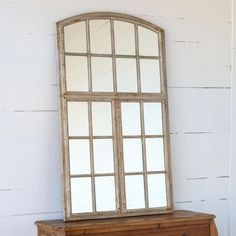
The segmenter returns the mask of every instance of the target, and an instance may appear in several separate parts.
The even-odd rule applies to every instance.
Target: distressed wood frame
[[[165,39],[164,30],[153,24],[135,17],[123,14],[103,12],[97,13],[88,13],[66,19],[57,23],[57,32],[59,56],[60,78],[59,86],[60,90],[60,101],[61,129],[62,145],[61,145],[64,198],[64,219],[67,221],[82,219],[91,219],[140,215],[146,215],[168,213],[173,212],[172,176],[171,172],[170,149],[169,123],[167,89],[165,55]],[[113,116],[113,137],[115,148],[115,166],[116,170],[115,177],[117,200],[117,210],[112,212],[103,212],[72,214],[71,203],[71,196],[70,181],[71,177],[69,169],[69,151],[68,142],[69,138],[68,131],[67,101],[85,101],[89,102],[90,106],[92,101],[106,101],[112,102]],[[122,143],[121,122],[121,102],[138,102],[141,104],[141,114],[143,107],[143,102],[158,102],[162,103],[163,124],[163,134],[165,159],[165,171],[161,172],[166,174],[167,200],[167,207],[147,209],[147,189],[145,189],[145,209],[125,210],[124,174],[123,165]],[[66,87],[65,60],[65,55],[78,56],[87,56],[89,60],[92,56],[107,57],[111,57],[112,61],[114,85],[114,93],[106,92],[92,92],[91,64],[88,63],[89,92],[67,92]],[[89,20],[96,19],[107,19],[111,21],[111,30],[112,54],[95,54],[91,53],[89,40],[87,40],[87,47],[88,53],[65,53],[64,46],[64,27],[81,21],[85,21],[87,30],[87,39],[89,39]],[[136,58],[137,63],[138,93],[118,93],[116,82],[116,65],[115,58]],[[115,55],[114,48],[114,20],[118,20],[135,24],[136,54],[133,56]],[[141,86],[139,64],[139,59],[159,59],[160,63],[161,83],[161,93],[141,93]],[[158,33],[159,37],[159,50],[160,56],[140,56],[138,46],[138,26],[144,27]],[[147,170],[144,163],[144,169],[142,173],[145,177],[144,182],[144,187],[147,180]],[[95,178],[94,170],[94,166],[91,166],[91,177]],[[143,132],[141,135],[143,148],[145,149]],[[143,131],[143,116],[144,115],[140,114],[141,118],[141,126]],[[93,203],[93,210],[96,210],[96,203]],[[90,124],[90,139],[92,139],[91,134],[92,128]],[[93,190],[92,195],[94,201],[95,195]],[[143,157],[145,160],[145,152]],[[88,118],[91,119],[91,114]]]

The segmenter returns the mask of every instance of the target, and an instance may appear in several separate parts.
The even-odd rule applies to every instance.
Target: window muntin
[[[83,17],[76,17],[76,20],[65,20],[58,24],[59,47],[61,68],[61,89],[63,152],[64,167],[65,219],[69,220],[80,219],[171,212],[172,208],[172,199],[169,156],[169,141],[168,118],[164,61],[163,34],[162,30],[138,19],[117,14],[105,15],[99,13],[94,15],[88,14]],[[78,202],[82,197],[87,198],[88,202]],[[79,191],[86,191],[88,192],[80,195]]]

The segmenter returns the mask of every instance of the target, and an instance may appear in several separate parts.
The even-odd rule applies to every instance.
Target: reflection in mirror
[[[116,60],[117,84],[117,91],[120,92],[137,92],[137,74],[136,59],[118,58]]]
[[[148,189],[149,203],[149,207],[153,208],[156,207],[166,207],[167,205],[166,187],[166,183],[165,174],[152,174],[148,175]]]
[[[147,170],[150,171],[164,171],[165,167],[164,156],[163,143],[163,139],[161,138],[147,138],[146,141],[146,152],[147,166]]]
[[[141,134],[140,119],[140,104],[138,103],[122,103],[121,105],[122,123],[122,127],[123,135],[139,135]]]
[[[144,59],[140,59],[140,67],[141,85],[141,91],[144,92],[159,93],[161,92],[160,79],[160,65],[159,60]]]
[[[110,20],[91,20],[90,23],[90,39],[91,51],[92,53],[107,54],[111,54],[111,37]]]
[[[113,173],[114,171],[113,152],[113,143],[111,139],[95,139],[93,140],[94,154],[94,161],[95,173]]]
[[[135,55],[135,39],[134,24],[129,23],[121,21],[114,21],[114,25],[115,41],[115,50],[116,54],[127,55]]]
[[[87,136],[89,135],[88,116],[88,103],[86,102],[69,102],[67,103],[68,117],[68,122],[69,136]]]
[[[113,79],[112,64],[112,60],[111,58],[99,57],[92,57],[91,61],[92,73],[92,83],[93,91],[96,92],[113,92]]]
[[[145,207],[144,192],[144,188],[143,175],[135,175],[133,176],[126,176],[125,179],[125,187],[126,195],[126,203],[127,209],[138,209],[143,208]]]
[[[65,25],[64,32],[65,51],[65,52],[80,53],[85,53],[87,52],[86,33],[86,26],[85,21],[81,21],[83,22],[80,22],[66,26]]]
[[[91,182],[91,178],[71,178],[71,195],[72,209],[72,213],[78,213],[91,212],[93,211],[92,204],[92,199]]]
[[[92,105],[92,115],[93,131],[93,135],[96,136],[111,136],[112,134],[112,120],[111,103],[109,102],[93,102]]]
[[[88,91],[88,72],[87,57],[65,56],[66,68],[66,81],[67,91]]]
[[[123,141],[124,159],[124,168],[126,173],[129,172],[141,172],[143,171],[142,154],[142,146],[141,139],[124,139]]]
[[[96,203],[97,211],[112,211],[116,210],[116,203],[115,190],[114,177],[112,176],[108,176],[104,177],[97,177],[95,178],[96,194]]]
[[[89,140],[69,140],[69,145],[70,165],[70,173],[71,175],[84,174],[90,174],[91,170],[90,169],[90,151]]]
[[[159,43],[158,34],[146,28],[140,26],[138,27],[139,45],[139,54],[142,56],[159,56]]]
[[[161,135],[163,134],[162,115],[162,108],[161,103],[144,103],[144,116],[145,134],[148,135]]]

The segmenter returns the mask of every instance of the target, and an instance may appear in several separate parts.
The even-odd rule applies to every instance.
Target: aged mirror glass
[[[62,151],[64,198],[64,210],[65,220],[87,219],[141,215],[168,213],[173,211],[170,158],[168,114],[167,90],[165,68],[164,31],[157,26],[143,20],[127,15],[112,13],[91,13],[74,17],[58,22],[58,38],[59,46],[61,121]]]

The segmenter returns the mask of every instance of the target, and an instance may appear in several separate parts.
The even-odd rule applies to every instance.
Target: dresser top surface
[[[187,221],[189,222],[200,221],[210,221],[216,217],[214,215],[194,212],[188,211],[175,211],[171,214],[155,215],[144,216],[126,217],[114,218],[94,220],[82,220],[78,221],[66,222],[62,220],[57,220],[37,221],[36,223],[39,227],[43,227],[55,229],[59,230],[62,229],[71,229],[96,228],[105,227],[106,225],[110,227],[120,225],[124,226],[147,225],[156,224],[175,223]]]

